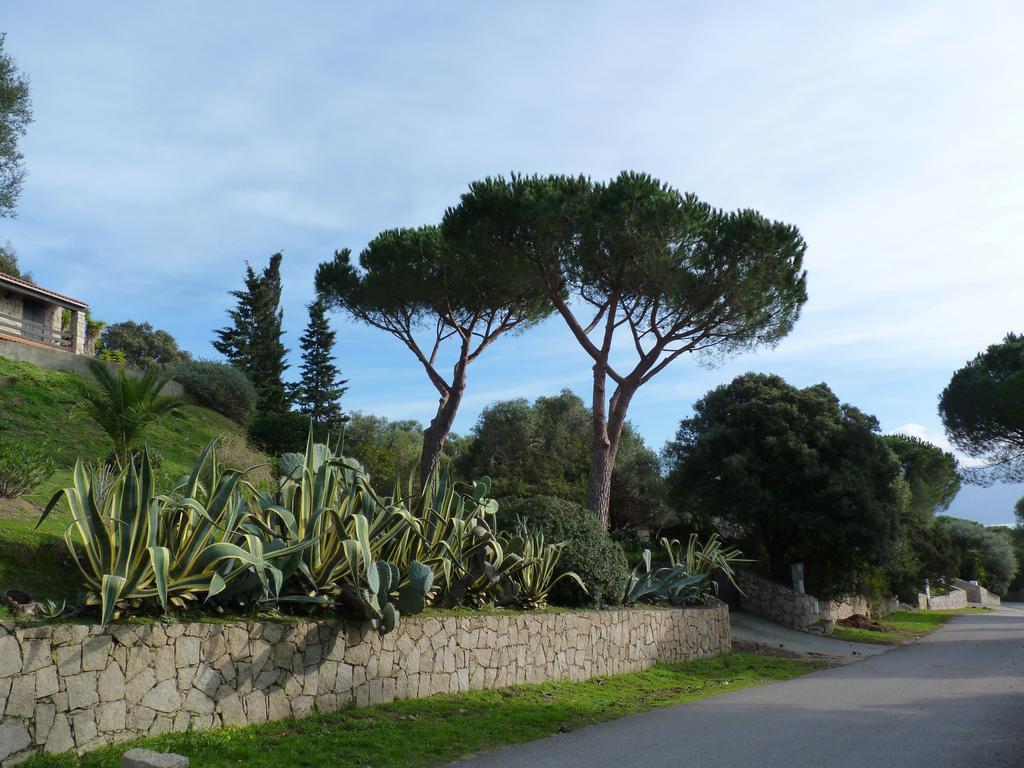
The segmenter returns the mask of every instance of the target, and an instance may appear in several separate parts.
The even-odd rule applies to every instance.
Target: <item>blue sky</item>
[[[359,250],[379,229],[435,222],[473,178],[510,171],[583,173],[606,179],[624,168],[645,171],[724,208],[751,207],[800,227],[808,243],[809,301],[795,332],[776,349],[747,355],[710,370],[682,360],[646,386],[634,400],[630,417],[653,447],[660,447],[700,394],[744,370],[774,371],[798,386],[825,381],[843,398],[878,416],[885,431],[909,431],[944,445],[935,400],[954,368],[1020,325],[1024,306],[1024,56],[1019,55],[1024,7],[1014,2],[805,4],[626,2],[267,3],[261,2],[90,3],[1,0],[0,19],[9,51],[31,78],[36,120],[22,146],[29,172],[17,220],[0,220],[0,242],[9,240],[40,283],[89,301],[99,318],[149,320],[198,355],[212,356],[211,330],[223,324],[228,292],[240,283],[244,259],[261,265],[273,251],[284,250],[285,325],[293,345],[303,327],[315,266],[343,246]],[[501,340],[474,365],[457,429],[468,431],[482,407],[494,399],[549,394],[565,387],[587,394],[589,365],[557,319],[518,338]],[[398,341],[336,317],[339,361],[351,384],[345,406],[394,418],[429,419],[437,400],[429,383]],[[965,490],[951,512],[986,522],[1007,522],[1022,486]]]

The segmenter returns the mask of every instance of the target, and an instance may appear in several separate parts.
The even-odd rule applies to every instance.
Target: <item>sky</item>
[[[1024,322],[1024,53],[1024,5],[1016,2],[827,3],[531,2],[503,3],[193,2],[155,3],[0,0],[0,28],[20,69],[30,77],[35,120],[21,146],[28,173],[16,219],[0,219],[0,242],[9,241],[40,284],[88,301],[98,319],[150,321],[199,357],[217,357],[210,344],[249,261],[257,267],[282,250],[286,341],[297,348],[316,266],[344,246],[358,251],[381,229],[435,223],[473,179],[512,172],[586,174],[601,181],[625,169],[643,171],[724,209],[751,208],[799,227],[806,240],[809,300],[795,329],[777,348],[742,355],[709,369],[681,359],[640,390],[629,417],[652,447],[660,448],[704,392],[748,370],[778,373],[799,387],[826,381],[841,398],[878,417],[884,432],[909,432],[948,448],[936,410],[937,397],[955,369]],[[496,399],[553,394],[566,387],[588,397],[590,365],[557,317],[517,337],[499,339],[473,366],[456,430],[469,432],[482,408]],[[394,418],[431,419],[437,395],[406,349],[388,335],[335,316],[338,362],[350,383],[344,407]],[[1007,523],[1024,485],[964,489],[949,513],[989,523]]]

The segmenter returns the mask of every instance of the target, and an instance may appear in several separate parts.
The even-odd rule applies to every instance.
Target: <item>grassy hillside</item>
[[[63,534],[69,518],[62,512],[53,514],[37,532],[33,530],[41,507],[54,491],[67,485],[76,459],[97,460],[108,455],[113,449],[95,423],[75,414],[76,384],[84,380],[76,374],[41,369],[33,365],[0,358],[0,434],[14,434],[32,443],[45,442],[54,448],[59,469],[49,481],[22,500],[0,500],[0,590],[17,587],[39,597],[69,592],[66,585],[72,572],[64,554]],[[243,432],[239,425],[211,410],[196,406],[189,406],[163,418],[147,431],[146,443],[163,457],[159,473],[164,477],[177,477],[187,473],[202,445],[223,432]]]

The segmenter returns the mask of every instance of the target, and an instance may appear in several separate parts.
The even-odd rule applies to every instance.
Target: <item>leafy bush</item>
[[[180,349],[174,337],[164,330],[156,329],[148,322],[138,323],[130,320],[106,325],[99,340],[104,350],[120,352],[123,359],[128,365],[141,369],[172,364],[191,359],[188,353]]]
[[[27,493],[48,479],[56,469],[54,450],[49,445],[35,443],[25,439],[19,439],[9,436],[0,436],[0,498],[18,498]]]
[[[359,412],[352,412],[344,433],[343,453],[348,456],[356,458],[369,475],[374,486],[378,491],[387,492],[392,489],[397,478],[403,481],[417,474],[423,442],[423,429],[421,423],[411,420],[395,421]],[[451,447],[446,442],[446,451]]]
[[[254,414],[257,398],[256,391],[252,383],[244,373],[227,364],[205,360],[195,360],[178,363],[167,368],[167,372],[181,385],[196,403],[214,410],[243,425],[250,422]]]
[[[311,421],[309,417],[295,412],[260,414],[249,426],[249,438],[256,447],[273,456],[294,452],[302,452],[305,448],[310,429]],[[315,442],[326,443],[333,436],[326,426],[318,424],[313,424]]]
[[[125,355],[121,350],[113,349],[108,349],[97,345],[96,354],[97,359],[113,365],[122,366],[127,364],[127,360]]]
[[[566,543],[557,566],[559,574],[570,571],[577,574],[585,587],[586,593],[572,582],[564,581],[556,586],[552,594],[552,601],[577,605],[617,604],[621,602],[628,576],[626,559],[619,544],[613,541],[590,510],[576,503],[548,496],[533,496],[507,499],[502,502],[497,517],[499,528],[512,529],[521,517],[530,530],[540,530],[550,543]]]

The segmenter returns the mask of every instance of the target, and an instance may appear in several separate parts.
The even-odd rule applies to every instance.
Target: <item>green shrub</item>
[[[27,493],[48,479],[55,471],[54,449],[46,444],[38,444],[24,438],[16,438],[12,436],[0,436],[0,498],[17,498]]]
[[[293,452],[301,452],[305,450],[311,422],[309,417],[298,413],[291,412],[266,414],[256,417],[249,426],[249,438],[255,447],[274,457]],[[314,441],[320,443],[335,443],[334,435],[323,425],[314,423]]]
[[[558,572],[575,572],[585,585],[589,595],[580,590],[571,580],[564,580],[556,586],[551,596],[552,602],[575,605],[619,604],[622,600],[628,576],[626,560],[620,545],[613,541],[590,510],[574,502],[548,496],[532,496],[505,499],[501,502],[497,518],[499,529],[514,530],[518,519],[524,519],[531,531],[539,529],[550,544],[565,542],[558,565]]]
[[[166,371],[181,385],[196,403],[216,411],[241,424],[249,424],[254,414],[257,396],[253,384],[244,373],[229,365],[213,361],[198,360],[178,363],[168,367]]]

